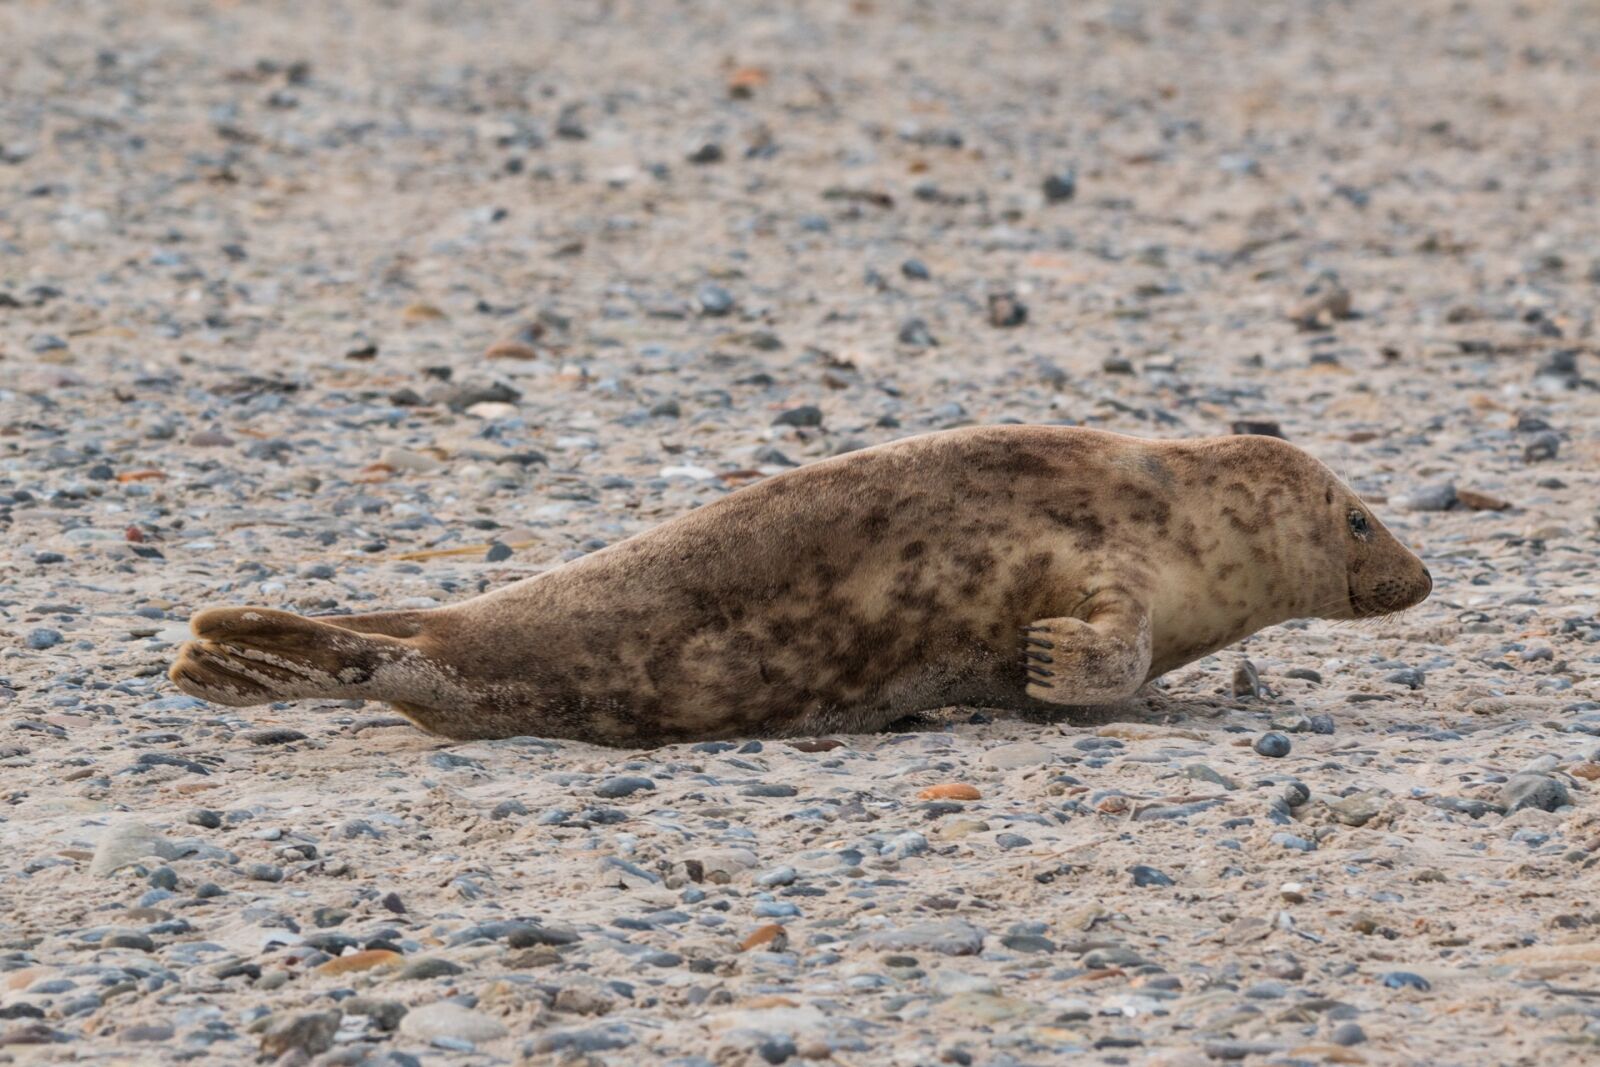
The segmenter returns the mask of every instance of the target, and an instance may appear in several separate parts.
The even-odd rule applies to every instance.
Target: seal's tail
[[[168,675],[180,690],[211,702],[231,706],[248,706],[306,698],[388,700],[398,696],[384,691],[386,667],[401,667],[423,655],[415,638],[423,628],[417,612],[309,618],[271,608],[205,608],[190,619],[195,639],[183,645]]]

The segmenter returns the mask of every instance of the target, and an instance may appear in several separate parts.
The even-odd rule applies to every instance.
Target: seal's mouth
[[[1356,591],[1353,581],[1347,576],[1347,593],[1352,616],[1356,618],[1372,618],[1396,614],[1419,604],[1431,594],[1433,585],[1431,574],[1424,568],[1420,576],[1413,581],[1386,579],[1377,583],[1365,597]]]

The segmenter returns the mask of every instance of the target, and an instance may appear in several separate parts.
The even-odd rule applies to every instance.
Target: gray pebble
[[[1286,756],[1290,753],[1292,746],[1288,737],[1282,733],[1274,732],[1269,732],[1261,735],[1254,743],[1253,748],[1257,754],[1270,758],[1281,758]]]
[[[1508,814],[1527,808],[1533,808],[1544,811],[1552,811],[1572,803],[1570,792],[1565,783],[1557,778],[1542,774],[1518,774],[1509,779],[1501,788],[1498,799]]]
[[[26,636],[25,643],[29,649],[38,650],[44,650],[55,646],[63,640],[62,632],[49,628],[40,627],[29,631]]]
[[[618,776],[604,780],[595,789],[595,794],[603,798],[612,799],[624,798],[638,792],[650,792],[656,790],[656,784],[652,779],[640,776]]]

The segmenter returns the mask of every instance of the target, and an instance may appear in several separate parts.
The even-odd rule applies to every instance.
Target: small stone
[[[716,284],[708,283],[698,289],[696,295],[696,303],[702,315],[709,317],[720,317],[728,315],[735,309],[735,298],[724,288]]]
[[[1281,951],[1269,953],[1265,959],[1264,968],[1267,974],[1275,978],[1287,981],[1297,981],[1304,977],[1304,967],[1293,954]]]
[[[981,799],[982,794],[976,787],[963,783],[948,783],[925,788],[917,794],[919,799],[928,800],[975,801]]]
[[[987,299],[988,322],[996,328],[1013,328],[1024,324],[1028,317],[1028,308],[1011,293],[990,293]]]
[[[282,868],[272,864],[264,863],[256,863],[249,866],[246,870],[246,875],[250,880],[269,882],[281,882],[284,876]]]
[[[1467,509],[1479,511],[1502,511],[1507,509],[1511,506],[1510,502],[1502,498],[1489,494],[1467,489],[1457,489],[1457,502]]]
[[[1230,792],[1238,788],[1237,783],[1205,764],[1193,763],[1185,766],[1182,770],[1183,776],[1192,780],[1207,782],[1218,786]]]
[[[1303,330],[1314,330],[1327,328],[1337,321],[1351,318],[1354,314],[1352,294],[1330,275],[1325,275],[1308,289],[1304,298],[1292,306],[1287,313],[1287,318]]]
[[[1524,774],[1513,775],[1501,788],[1497,800],[1505,807],[1506,815],[1529,807],[1544,811],[1552,811],[1572,803],[1570,792],[1564,782],[1547,774]]]
[[[927,280],[931,279],[931,273],[926,265],[918,259],[908,259],[901,264],[901,271],[904,277],[913,280]]]
[[[502,562],[512,557],[515,551],[509,546],[500,542],[492,542],[489,547],[484,558],[485,562],[492,563]]]
[[[799,791],[797,787],[789,785],[776,783],[757,783],[742,787],[739,795],[753,797],[780,798],[797,796]]]
[[[447,313],[435,306],[423,303],[413,303],[403,308],[401,316],[404,322],[413,324],[436,321],[447,318]]]
[[[1332,1032],[1330,1038],[1333,1044],[1344,1047],[1348,1047],[1363,1043],[1367,1040],[1366,1034],[1360,1025],[1354,1022],[1340,1023]]]
[[[1234,699],[1259,699],[1262,694],[1262,687],[1257,669],[1247,658],[1240,661],[1233,674],[1231,687]]]
[[[783,952],[787,948],[788,942],[787,930],[780,924],[772,923],[759,927],[740,942],[740,951],[745,952],[757,949],[774,952]]]
[[[819,407],[812,405],[804,405],[781,412],[773,421],[773,425],[779,425],[812,428],[822,427],[824,414]]]
[[[323,975],[339,975],[395,966],[403,962],[404,957],[399,952],[377,949],[371,949],[336,957],[318,966],[316,972]]]
[[[1291,742],[1286,735],[1276,732],[1268,732],[1261,735],[1254,743],[1253,748],[1257,754],[1270,758],[1281,758],[1287,756],[1291,750]]]
[[[514,816],[520,816],[530,814],[522,800],[511,798],[496,805],[491,811],[491,819],[498,821]]]
[[[579,936],[571,927],[547,926],[537,923],[528,922],[519,924],[505,935],[508,945],[516,950],[542,946],[547,947],[557,947],[573,944],[579,941]]]
[[[1447,511],[1457,503],[1457,493],[1454,484],[1446,482],[1416,489],[1408,493],[1394,498],[1395,506],[1405,510],[1427,512],[1438,512]]]
[[[1392,672],[1386,675],[1383,680],[1391,684],[1402,685],[1411,690],[1421,690],[1424,686],[1426,677],[1423,671],[1413,668],[1404,668]]]
[[[685,158],[690,163],[696,165],[707,165],[722,162],[724,158],[724,152],[721,146],[714,142],[706,142],[699,145],[688,153]]]
[[[940,922],[926,922],[907,927],[877,932],[866,938],[870,946],[881,951],[926,951],[955,956],[976,955],[981,951],[986,932],[964,920],[948,920]]]
[[[1561,442],[1559,436],[1553,432],[1544,432],[1535,435],[1527,442],[1524,448],[1524,459],[1528,462],[1540,462],[1555,459],[1560,450]]]
[[[275,1016],[261,1033],[260,1048],[265,1055],[274,1059],[289,1053],[298,1052],[305,1056],[317,1056],[331,1048],[343,1014],[338,1010],[330,1012],[300,1013],[280,1018]]]
[[[1156,868],[1144,865],[1135,865],[1128,869],[1132,877],[1133,883],[1136,887],[1167,887],[1175,884],[1171,877]]]
[[[449,960],[437,957],[424,957],[408,962],[396,977],[400,980],[429,980],[440,977],[450,977],[465,973],[465,968]]]
[[[902,323],[897,334],[898,341],[902,344],[918,348],[936,347],[938,342],[931,332],[926,321],[920,318],[909,318]]]
[[[1336,820],[1348,826],[1361,827],[1379,814],[1382,809],[1381,799],[1375,794],[1370,792],[1364,792],[1330,802],[1328,808]]]
[[[163,1042],[171,1039],[174,1034],[174,1029],[170,1025],[160,1024],[136,1024],[120,1031],[117,1036],[120,1041],[127,1042]]]
[[[474,1043],[496,1040],[506,1035],[507,1030],[500,1022],[489,1016],[448,1001],[441,1001],[410,1010],[399,1023],[399,1031],[402,1036],[418,1041],[431,1042],[438,1038],[452,1039]]]
[[[617,776],[601,782],[594,791],[597,796],[608,799],[624,798],[638,792],[653,792],[657,787],[652,779],[640,776]]]
[[[905,831],[889,838],[880,848],[880,854],[886,858],[898,860],[921,854],[928,849],[929,843],[922,833],[914,831]]]
[[[144,858],[155,857],[166,860],[176,858],[177,852],[165,839],[152,828],[141,823],[129,822],[111,827],[104,831],[98,842],[89,867],[90,876],[109,877],[117,871]]]
[[[758,885],[769,887],[789,885],[798,880],[798,873],[794,867],[784,866],[763,873],[757,876],[756,881]]]
[[[1279,832],[1271,835],[1270,839],[1271,843],[1292,851],[1308,852],[1315,851],[1317,846],[1314,841],[1292,834],[1284,832]]]
[[[1396,971],[1383,974],[1382,983],[1388,989],[1414,989],[1425,992],[1431,990],[1431,984],[1426,978],[1411,972]]]
[[[344,1014],[367,1017],[381,1031],[393,1031],[408,1012],[406,1006],[396,1001],[360,996],[354,996],[341,1001],[340,1006]]]
[[[267,746],[290,743],[307,739],[307,735],[299,731],[286,728],[266,728],[257,730],[247,731],[241,736],[247,741],[254,745]]]
[[[531,360],[537,359],[541,355],[540,342],[547,329],[543,323],[535,321],[522,326],[509,336],[496,341],[486,349],[484,355],[486,359],[502,359]]]
[[[1317,714],[1309,717],[1310,732],[1320,735],[1330,735],[1335,733],[1336,727],[1335,721],[1329,714]]]
[[[1055,204],[1070,201],[1075,197],[1077,178],[1076,168],[1067,167],[1047,176],[1041,184],[1041,190],[1047,203]]]
[[[106,948],[122,948],[146,952],[153,952],[156,946],[151,938],[141,933],[129,933],[125,932],[109,935],[101,941],[101,945]]]
[[[990,767],[1000,770],[1037,766],[1050,762],[1053,758],[1053,753],[1047,748],[1034,742],[1014,742],[987,750],[982,757],[984,762]]]
[[[25,641],[27,648],[34,650],[43,650],[51,648],[61,643],[63,639],[62,633],[54,629],[41,627],[29,631],[26,636]]]

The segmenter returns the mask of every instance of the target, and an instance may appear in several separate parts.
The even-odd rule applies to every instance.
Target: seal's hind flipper
[[[345,699],[387,699],[387,694],[378,692],[373,678],[382,665],[418,655],[416,647],[405,640],[266,608],[220,608],[202,610],[191,619],[191,629],[197,639],[184,645],[168,675],[182,691],[212,702],[232,706],[252,706],[276,701],[312,698]]]
[[[1151,666],[1150,619],[1143,606],[1117,595],[1099,594],[1085,617],[1060,617],[1037,620],[1023,630],[1022,643],[1027,695],[1036,700],[1056,705],[1075,706],[1111,703],[1132,696],[1144,684]]]

